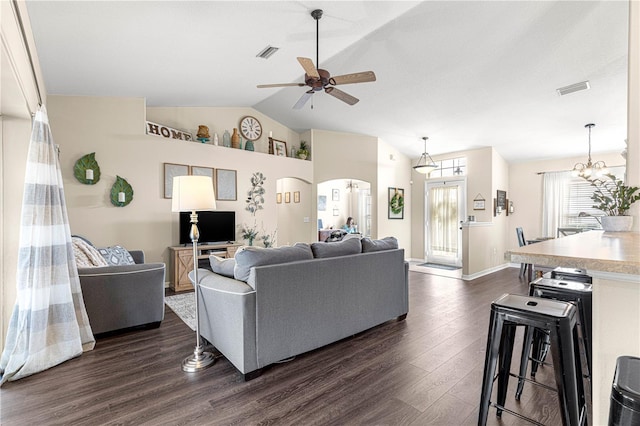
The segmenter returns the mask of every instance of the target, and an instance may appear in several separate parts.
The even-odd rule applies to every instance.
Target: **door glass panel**
[[[427,184],[426,203],[427,219],[426,230],[426,260],[429,262],[461,266],[462,259],[460,222],[464,216],[464,196],[463,183],[458,181],[448,182],[435,182]]]

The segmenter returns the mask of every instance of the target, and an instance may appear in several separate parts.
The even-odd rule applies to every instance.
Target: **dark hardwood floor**
[[[197,373],[184,373],[180,362],[193,350],[195,334],[168,308],[160,329],[138,330],[98,340],[94,350],[46,371],[18,381],[5,384],[0,390],[0,425],[107,424],[322,425],[476,425],[491,301],[505,293],[527,294],[527,285],[518,279],[518,269],[510,268],[470,282],[440,276],[410,272],[410,308],[406,321],[392,321],[352,337],[268,368],[261,377],[244,383],[239,372],[224,358],[218,359],[213,367]],[[527,384],[519,404],[514,398],[515,386],[511,383],[507,407],[550,425],[561,424],[555,392]],[[505,413],[500,421],[491,409],[488,424],[516,425],[529,424]],[[553,367],[545,366],[538,372],[538,381],[553,385]],[[511,371],[517,371],[519,357],[515,355]]]

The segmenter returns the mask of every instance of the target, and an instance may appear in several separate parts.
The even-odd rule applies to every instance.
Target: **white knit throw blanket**
[[[87,267],[109,266],[108,264],[96,248],[92,246],[82,239],[76,237],[72,237],[73,250],[77,266],[78,268]]]

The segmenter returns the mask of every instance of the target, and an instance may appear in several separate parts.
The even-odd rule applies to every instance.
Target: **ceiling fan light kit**
[[[434,170],[438,168],[438,166],[427,152],[426,149],[426,142],[429,137],[422,137],[424,144],[424,151],[416,164],[413,168],[416,172],[423,174],[427,174]]]
[[[261,88],[267,88],[297,86],[302,87],[306,86],[310,87],[293,106],[293,109],[301,109],[307,102],[315,92],[322,91],[350,105],[355,105],[359,99],[335,87],[337,85],[351,84],[376,81],[376,77],[374,71],[368,71],[336,76],[332,77],[329,71],[319,68],[319,21],[324,13],[321,9],[311,11],[311,15],[316,22],[316,65],[311,59],[304,57],[298,57],[297,59],[305,72],[304,83],[261,84],[256,87]]]

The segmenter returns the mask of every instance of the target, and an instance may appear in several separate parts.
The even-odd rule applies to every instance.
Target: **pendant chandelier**
[[[598,161],[592,164],[591,153],[591,128],[595,126],[592,122],[584,126],[589,129],[589,143],[588,160],[586,164],[582,163],[576,163],[572,170],[572,175],[587,178],[594,176],[599,177],[607,173],[608,172],[607,167],[604,161]]]
[[[434,170],[438,168],[438,166],[431,157],[426,151],[426,142],[429,137],[421,137],[424,141],[424,151],[416,164],[413,168],[416,172],[423,174],[427,174]]]

